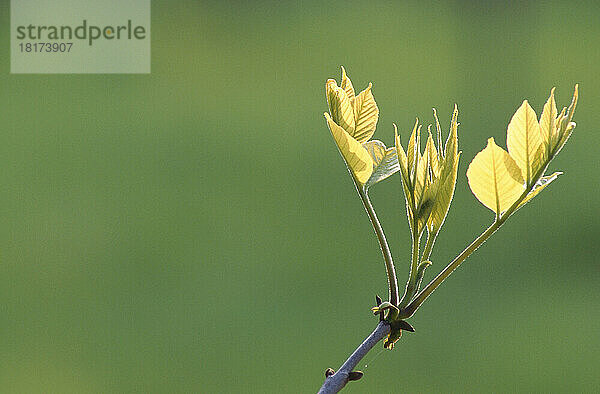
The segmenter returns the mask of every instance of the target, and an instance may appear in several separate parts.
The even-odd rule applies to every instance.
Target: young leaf
[[[577,103],[578,99],[578,84],[576,84],[572,101],[568,109],[564,109],[558,117],[556,121],[557,122],[556,133],[556,144],[554,147],[554,155],[558,154],[567,141],[571,135],[576,125],[572,120]]]
[[[387,148],[381,141],[375,140],[367,142],[363,145],[370,155],[373,161],[373,172],[365,185],[366,189],[378,182],[385,179],[400,170],[397,153],[395,147]]]
[[[401,144],[400,138],[398,133],[396,123],[393,124],[395,136],[395,146],[397,153],[401,174],[403,180],[408,181],[408,173],[409,169],[407,156]]]
[[[543,109],[542,113],[540,117],[540,128],[542,135],[543,141],[549,151],[552,143],[552,138],[556,125],[557,109],[555,100],[554,95],[555,88],[552,88],[550,95]]]
[[[447,159],[451,156],[457,157],[458,151],[458,125],[459,127],[458,118],[458,109],[456,105],[455,105],[452,116],[451,121],[449,134],[447,138],[445,147],[444,152],[444,158]],[[436,123],[437,121],[437,115],[436,117]],[[440,152],[441,150],[441,144],[440,146]]]
[[[442,159],[444,158],[443,146],[442,141],[442,133],[441,128],[437,114],[437,110],[433,107],[433,113],[436,124],[436,131],[439,150],[439,155],[441,160]],[[457,108],[455,104],[455,112],[457,112]],[[452,119],[454,120],[454,113]]]
[[[432,233],[436,233],[441,228],[449,210],[450,204],[452,200],[455,189],[460,152],[459,151],[456,158],[450,157],[446,159],[446,167],[444,167],[444,172],[436,179],[432,185],[432,189],[435,193],[434,199],[435,203],[428,221],[428,225]]]
[[[551,175],[542,177],[540,179],[536,184],[534,188],[519,205],[519,209],[533,198],[552,182],[559,176],[562,175],[562,172],[556,172]]]
[[[438,156],[436,148],[433,139],[432,134],[428,128],[428,137],[426,145],[426,150],[430,160],[430,167],[434,177],[438,177],[440,172],[440,165]]]
[[[498,215],[510,207],[524,191],[523,177],[519,168],[511,156],[504,150],[496,145],[493,138],[489,138],[487,147],[477,154],[469,166],[467,171],[468,183],[474,195],[479,201]]]
[[[408,162],[409,174],[411,181],[414,181],[414,175],[413,171],[416,167],[418,156],[419,148],[418,146],[420,138],[420,129],[421,127],[418,123],[418,118],[417,118],[410,137],[409,140],[406,153]]]
[[[326,82],[326,91],[330,112],[334,122],[343,128],[348,133],[352,136],[355,130],[355,122],[353,106],[346,92],[342,88],[337,86],[335,80],[331,79]]]
[[[364,147],[347,133],[344,129],[334,122],[328,113],[323,113],[326,119],[330,130],[339,149],[348,167],[352,172],[359,183],[363,185],[368,181],[373,171],[373,161],[370,155]]]
[[[341,87],[346,93],[348,97],[351,101],[353,100],[355,96],[355,92],[351,81],[347,75],[344,67],[342,65],[341,70],[342,70]]]
[[[397,130],[396,124],[393,124],[395,133],[395,144],[400,170],[401,177],[402,181],[402,185],[407,207],[407,214],[409,215],[413,205],[412,196],[411,190],[413,189],[412,184],[410,178],[410,168],[408,164],[408,159],[406,154],[402,146]],[[411,223],[410,218],[409,219],[409,223]]]
[[[525,180],[528,186],[532,182],[534,174],[540,167],[543,161],[541,132],[536,113],[525,99],[523,103],[515,113],[510,121],[507,132],[507,148],[511,156],[522,171]]]
[[[374,99],[371,89],[372,89],[372,85],[370,82],[368,87],[357,95],[353,101],[355,130],[351,135],[361,143],[368,141],[374,134],[378,120],[379,114],[379,110]]]
[[[428,171],[429,167],[429,158],[428,153],[426,150],[422,156],[418,150],[416,153],[418,156],[417,166],[415,170],[415,180],[414,184],[415,186],[414,190],[415,200],[418,205],[422,199],[424,193],[429,183]]]

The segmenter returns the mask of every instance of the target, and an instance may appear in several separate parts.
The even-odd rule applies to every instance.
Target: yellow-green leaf
[[[556,172],[551,175],[542,177],[540,179],[536,184],[534,188],[525,198],[519,205],[519,208],[528,202],[538,194],[546,187],[552,182],[560,175],[562,175],[562,172]]]
[[[556,144],[554,147],[554,155],[558,154],[564,146],[571,135],[573,131],[576,126],[575,122],[572,122],[578,99],[578,86],[576,83],[572,101],[568,109],[563,109],[563,110],[557,119],[557,123]]]
[[[392,175],[400,169],[398,161],[398,156],[394,147],[388,148],[381,141],[375,140],[367,142],[363,145],[370,155],[373,161],[373,172],[365,185],[367,189],[376,183],[381,181]]]
[[[342,127],[345,131],[351,135],[353,135],[355,130],[355,122],[353,106],[346,92],[342,88],[337,86],[337,84],[334,79],[329,79],[326,84],[326,92],[331,116],[335,123]]]
[[[412,196],[411,192],[412,188],[412,184],[410,178],[410,168],[408,164],[407,156],[402,146],[400,138],[398,134],[396,124],[393,124],[395,133],[395,143],[402,181],[402,184],[407,205],[407,212],[411,211],[408,207],[413,205],[412,200]]]
[[[352,172],[359,183],[363,185],[368,181],[373,171],[373,161],[370,155],[364,147],[347,133],[343,128],[336,124],[328,113],[324,114],[330,130],[339,150],[343,157],[348,167]]]
[[[412,214],[415,205],[414,200],[414,186],[411,180],[410,173],[411,169],[409,165],[407,156],[402,146],[400,138],[398,134],[396,124],[393,124],[395,133],[395,144],[400,168],[400,172],[402,180],[402,185],[404,193],[406,205],[406,211],[408,218],[409,225],[412,229],[413,225]]]
[[[467,171],[468,182],[471,189],[476,198],[489,209],[499,214],[509,208],[518,198],[523,193],[524,189],[523,179],[521,171],[513,158],[503,149],[496,145],[493,138],[489,138],[487,147],[476,155],[472,162],[471,162]]]
[[[428,221],[428,228],[432,234],[437,233],[443,224],[448,213],[455,189],[460,153],[458,150],[458,110],[455,104],[450,126],[450,132],[446,144],[446,157],[442,156],[443,149],[440,144],[438,159],[440,162],[440,170],[438,175],[430,187],[433,193],[435,202]],[[441,144],[441,129],[435,108],[434,114],[438,136],[438,140]]]
[[[396,124],[393,124],[395,135],[395,147],[396,147],[399,164],[402,177],[404,181],[409,182],[410,180],[409,175],[409,171],[408,159],[406,154],[402,146],[399,135],[397,131],[397,127]]]
[[[456,159],[458,154],[458,125],[459,127],[458,118],[458,109],[455,104],[454,108],[451,121],[449,134],[446,141],[444,158],[448,161],[448,158],[452,156]],[[441,152],[441,145],[440,150]]]
[[[437,114],[437,112],[435,108],[433,108],[433,114],[435,119],[436,125],[436,130],[438,145],[440,159],[444,159],[444,154],[442,142],[442,133],[441,128]],[[457,113],[457,109],[455,104],[455,110]],[[454,116],[453,114],[453,118],[454,120]]]
[[[550,95],[547,101],[544,106],[542,113],[540,117],[540,128],[542,135],[543,141],[546,146],[546,149],[549,150],[551,146],[552,137],[555,131],[556,124],[557,110],[554,94],[555,88],[552,88]]]
[[[351,134],[355,139],[361,143],[368,141],[374,134],[378,120],[379,114],[379,110],[374,99],[372,92],[372,84],[370,82],[369,86],[355,97],[353,101],[355,121],[355,130]]]
[[[432,185],[431,188],[435,195],[434,199],[435,203],[428,221],[429,228],[431,229],[432,233],[436,233],[442,226],[448,213],[455,189],[460,152],[459,151],[456,158],[446,158],[447,165],[452,166],[452,167],[444,170],[440,178],[436,179]]]
[[[416,170],[418,163],[418,159],[420,155],[420,134],[421,126],[418,122],[418,118],[417,118],[410,137],[407,148],[407,156],[409,172],[410,179],[413,186],[416,182],[415,178],[416,176]]]
[[[543,163],[542,142],[542,138],[536,113],[525,99],[523,103],[515,113],[510,121],[507,132],[507,147],[510,155],[522,171],[525,180],[528,185],[532,182],[535,172],[540,168]]]
[[[426,145],[426,150],[428,154],[430,161],[430,166],[434,177],[438,177],[440,173],[440,164],[436,148],[433,139],[432,135],[429,127],[428,132],[428,137]]]
[[[347,75],[344,67],[342,65],[341,70],[342,70],[341,87],[346,93],[348,97],[351,101],[353,100],[355,96],[355,92],[351,81]]]
[[[419,205],[423,196],[423,194],[428,185],[429,181],[428,173],[429,165],[429,156],[426,150],[422,156],[417,150],[418,159],[417,163],[417,167],[415,170],[415,180],[414,184],[415,186],[414,190],[415,200],[416,204]]]

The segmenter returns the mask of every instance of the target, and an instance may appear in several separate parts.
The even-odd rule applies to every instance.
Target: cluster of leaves
[[[365,190],[376,183],[388,177],[399,170],[397,155],[394,148],[386,148],[384,143],[378,140],[370,140],[375,131],[379,116],[379,110],[372,94],[372,84],[356,95],[351,81],[342,66],[342,77],[340,87],[333,78],[326,81],[326,94],[330,112],[324,114],[331,132],[340,152],[359,187]]]
[[[421,127],[416,120],[406,151],[402,147],[395,123],[394,123],[396,147],[398,154],[409,223],[412,233],[421,234],[426,226],[430,237],[435,237],[439,231],[446,217],[454,193],[459,159],[457,128],[458,130],[458,111],[455,107],[452,117],[449,134],[445,146],[442,143],[442,131],[434,108],[434,114],[436,126],[438,145],[435,144],[431,131],[431,124],[428,128],[428,136],[424,152],[420,153]]]
[[[575,124],[572,120],[578,97],[577,84],[570,106],[558,113],[553,89],[544,107],[539,122],[535,112],[525,99],[508,124],[507,137],[508,152],[496,145],[493,138],[489,138],[487,147],[476,155],[467,171],[468,183],[475,197],[496,214],[495,222],[445,268],[423,291],[419,290],[426,268],[432,264],[429,258],[437,236],[446,218],[455,190],[460,152],[458,148],[458,111],[455,105],[445,145],[442,140],[442,132],[435,108],[434,113],[436,139],[432,134],[432,125],[429,125],[424,150],[421,151],[421,125],[416,121],[406,148],[402,146],[395,123],[395,146],[388,148],[381,141],[371,140],[377,126],[379,111],[372,93],[372,83],[357,95],[343,66],[340,86],[331,78],[325,83],[329,112],[324,114],[331,133],[352,177],[378,236],[386,264],[391,300],[383,302],[377,297],[377,306],[371,310],[390,324],[391,331],[383,346],[390,349],[400,337],[402,330],[414,330],[404,319],[410,317],[433,290],[513,213],[539,193],[562,173],[543,176],[549,163],[560,151],[574,130]],[[403,298],[398,300],[395,271],[387,243],[368,197],[368,191],[371,186],[396,173],[400,173],[413,244],[410,273]],[[420,238],[427,228],[427,240],[421,254]]]
[[[509,123],[507,131],[507,151],[496,145],[493,138],[488,139],[487,147],[476,155],[467,171],[468,182],[473,193],[481,203],[496,213],[497,220],[519,200],[513,210],[518,209],[533,198],[559,176],[562,172],[556,172],[547,176],[543,176],[549,163],[560,151],[571,135],[576,125],[572,120],[578,99],[578,88],[576,84],[571,104],[568,108],[564,107],[558,114],[553,89],[544,107],[539,122],[535,111],[525,99]]]

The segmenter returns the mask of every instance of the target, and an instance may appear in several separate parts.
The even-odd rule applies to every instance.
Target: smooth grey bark
[[[390,326],[385,322],[380,322],[374,330],[354,352],[350,356],[339,369],[332,375],[326,378],[322,386],[318,392],[318,394],[328,394],[337,393],[347,384],[349,374],[356,366],[376,344],[390,333]]]

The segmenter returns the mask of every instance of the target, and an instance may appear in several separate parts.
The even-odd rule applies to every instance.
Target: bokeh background
[[[517,215],[459,269],[411,320],[418,332],[405,334],[392,352],[373,351],[360,366],[366,377],[347,386],[348,393],[445,392],[593,392],[600,386],[600,305],[598,131],[600,40],[600,7],[597,2],[390,2],[376,1],[230,2],[154,1],[152,11],[152,73],[148,75],[9,75],[8,46],[0,60],[0,335],[0,392],[13,393],[287,393],[316,392],[326,367],[337,367],[373,328],[377,320],[369,313],[376,293],[386,295],[385,271],[374,234],[323,119],[325,79],[339,76],[343,64],[358,89],[371,82],[381,114],[376,137],[391,145],[395,121],[405,140],[416,116],[429,124],[435,106],[446,129],[454,102],[459,104],[461,164],[455,200],[433,254],[428,280],[492,221],[492,214],[473,198],[464,176],[469,162],[492,135],[504,147],[507,122],[525,97],[539,113],[552,87],[556,85],[559,108],[570,103],[574,83],[581,83],[576,132],[550,169],[566,173]],[[401,284],[407,275],[410,243],[399,176],[373,187],[371,195],[392,247]],[[9,7],[5,0],[0,7],[0,40],[9,45]]]

